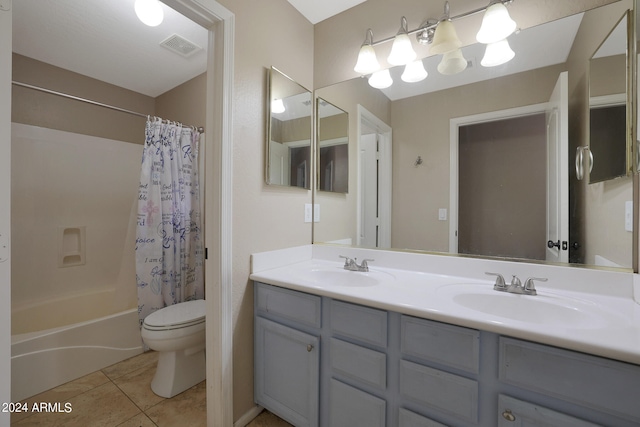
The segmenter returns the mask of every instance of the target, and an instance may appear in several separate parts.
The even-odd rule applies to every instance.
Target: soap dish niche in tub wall
[[[58,239],[59,243],[58,254],[58,267],[67,267],[83,265],[85,264],[85,242],[86,226],[80,226],[76,227],[58,227]]]

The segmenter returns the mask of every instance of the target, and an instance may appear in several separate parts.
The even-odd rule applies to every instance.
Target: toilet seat
[[[206,306],[205,300],[192,300],[165,307],[147,316],[143,323],[143,328],[152,331],[161,331],[179,329],[185,328],[201,324],[205,322]]]

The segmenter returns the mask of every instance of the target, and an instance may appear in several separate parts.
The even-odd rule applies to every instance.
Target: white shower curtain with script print
[[[204,298],[203,266],[203,248],[201,227],[198,158],[199,133],[179,124],[163,123],[161,119],[147,119],[138,198],[136,241],[136,267],[138,298],[138,311],[141,324],[147,315],[166,306],[189,300]]]

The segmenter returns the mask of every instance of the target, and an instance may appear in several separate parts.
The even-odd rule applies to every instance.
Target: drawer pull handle
[[[516,418],[512,413],[511,411],[507,409],[502,414],[503,418],[504,418],[508,421],[512,422],[516,420]]]
[[[310,344],[308,344],[307,347],[307,351],[310,352],[313,350],[314,346]]]

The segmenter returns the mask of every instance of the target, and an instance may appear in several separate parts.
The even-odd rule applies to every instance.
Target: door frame
[[[365,126],[375,129],[380,137],[378,144],[378,151],[379,155],[378,164],[378,221],[379,225],[378,244],[378,248],[391,248],[392,184],[392,128],[360,104],[357,104],[357,148],[356,152],[359,153],[360,146],[360,140]],[[360,197],[362,189],[360,174],[358,174],[357,181],[357,209],[356,213],[357,221],[357,239],[361,235],[362,227],[362,223],[361,219],[362,209]],[[357,159],[357,170],[361,171],[360,158],[358,154]]]
[[[207,296],[206,315],[207,386],[207,426],[233,426],[232,315],[232,177],[233,155],[232,149],[234,49],[235,15],[215,0],[160,0],[166,4],[209,30],[209,48],[206,85],[206,125],[205,218],[205,244],[209,250],[209,256],[205,263],[205,291]],[[0,349],[0,377],[10,379],[11,366],[10,297],[10,227],[11,199],[10,195],[12,49],[12,0],[0,0],[0,247],[8,251],[9,256],[3,259],[0,251]],[[11,401],[9,380],[0,385],[0,400],[7,402]],[[9,413],[0,413],[0,425],[9,425]]]
[[[460,117],[450,119],[450,182],[449,221],[449,253],[458,254],[458,215],[459,201],[458,197],[459,187],[459,163],[458,159],[459,151],[459,128],[463,126],[492,122],[538,114],[544,114],[546,110],[548,103],[541,103],[524,106]]]

